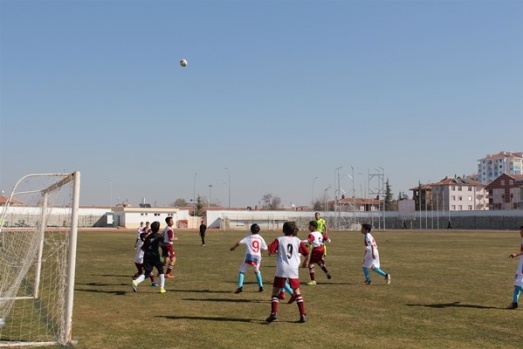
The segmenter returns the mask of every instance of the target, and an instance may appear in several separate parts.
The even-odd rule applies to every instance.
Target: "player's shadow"
[[[95,289],[79,289],[75,288],[75,292],[87,292],[98,293],[102,293],[111,294],[119,296],[125,295],[129,292],[123,291],[106,291]]]
[[[450,308],[464,308],[485,309],[504,309],[502,308],[495,307],[469,304],[462,304],[462,303],[458,301],[459,302],[445,303],[421,304],[407,304],[407,306],[411,306],[426,307],[439,309]]]
[[[242,299],[229,299],[213,298],[209,298],[205,299],[205,298],[201,299],[193,298],[185,298],[181,300],[187,301],[210,302],[216,302],[237,303],[270,303],[270,300],[266,300],[262,301],[263,300]]]
[[[228,291],[213,290],[203,289],[198,289],[194,290],[190,289],[168,289],[169,292],[188,293],[206,293],[213,294],[211,293],[220,294],[228,294],[232,292]]]
[[[252,319],[243,319],[227,317],[214,317],[208,316],[210,317],[200,316],[155,316],[160,317],[171,320],[203,320],[207,321],[228,322],[235,322],[252,323],[266,325],[270,324],[264,320]],[[278,322],[291,323],[295,323],[298,321],[282,321],[278,320]]]

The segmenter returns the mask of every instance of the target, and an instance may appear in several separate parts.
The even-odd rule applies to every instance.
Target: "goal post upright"
[[[81,175],[79,171],[71,173],[56,173],[30,174],[23,177],[16,183],[0,214],[0,317],[0,348],[9,347],[44,346],[51,345],[71,346],[77,343],[72,338],[72,329],[79,209]]]
[[[60,344],[64,345],[72,343],[72,319],[73,311],[74,289],[75,279],[76,257],[77,244],[78,222],[79,199],[80,191],[80,172],[76,171],[71,175],[74,176],[74,181],[72,203],[71,228],[69,246],[68,277],[68,281],[66,293],[66,310],[64,314],[65,318],[64,320],[65,325]]]

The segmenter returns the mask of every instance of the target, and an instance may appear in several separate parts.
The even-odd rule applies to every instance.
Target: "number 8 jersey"
[[[299,278],[299,267],[301,263],[300,254],[305,256],[309,254],[309,251],[307,247],[300,239],[295,236],[280,236],[269,245],[268,249],[271,254],[277,254],[275,276],[283,278],[288,278],[295,279]]]

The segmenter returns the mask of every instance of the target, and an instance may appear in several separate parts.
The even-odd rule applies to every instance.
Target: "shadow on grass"
[[[440,309],[457,307],[458,308],[464,308],[485,309],[506,309],[504,308],[493,307],[487,306],[468,304],[462,304],[462,303],[458,301],[459,302],[445,303],[423,304],[407,304],[407,306],[412,306],[427,307]]]
[[[189,298],[185,298],[181,300],[188,301],[193,301],[214,302],[218,302],[239,303],[269,303],[272,301],[268,300],[264,301],[260,300],[242,299],[225,299],[213,298],[201,299]]]
[[[121,291],[106,291],[94,289],[75,289],[75,292],[83,292],[100,293],[111,294],[119,296],[126,295],[127,293],[131,293],[133,292]]]
[[[171,320],[202,320],[206,321],[229,322],[236,322],[251,323],[255,323],[263,325],[270,325],[265,320],[253,319],[243,319],[227,317],[216,317],[194,316],[155,316]],[[278,320],[275,322],[288,323],[296,323],[299,321],[282,321]]]

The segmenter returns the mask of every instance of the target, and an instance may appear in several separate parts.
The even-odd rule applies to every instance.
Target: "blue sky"
[[[82,171],[81,205],[106,205],[124,200],[136,205],[145,197],[151,204],[166,205],[179,198],[192,199],[195,192],[227,206],[229,173],[232,206],[254,206],[268,193],[281,198],[283,204],[309,205],[313,197],[322,199],[324,190],[330,197],[339,169],[342,189],[350,195],[353,185],[349,175],[354,167],[354,189],[358,197],[364,190],[367,174],[383,169],[395,196],[419,183],[476,172],[478,158],[502,151],[523,151],[523,1],[130,1],[114,0],[28,1],[0,0],[0,189],[8,193],[19,178],[29,173]],[[186,69],[177,65],[181,57],[189,60]]]

